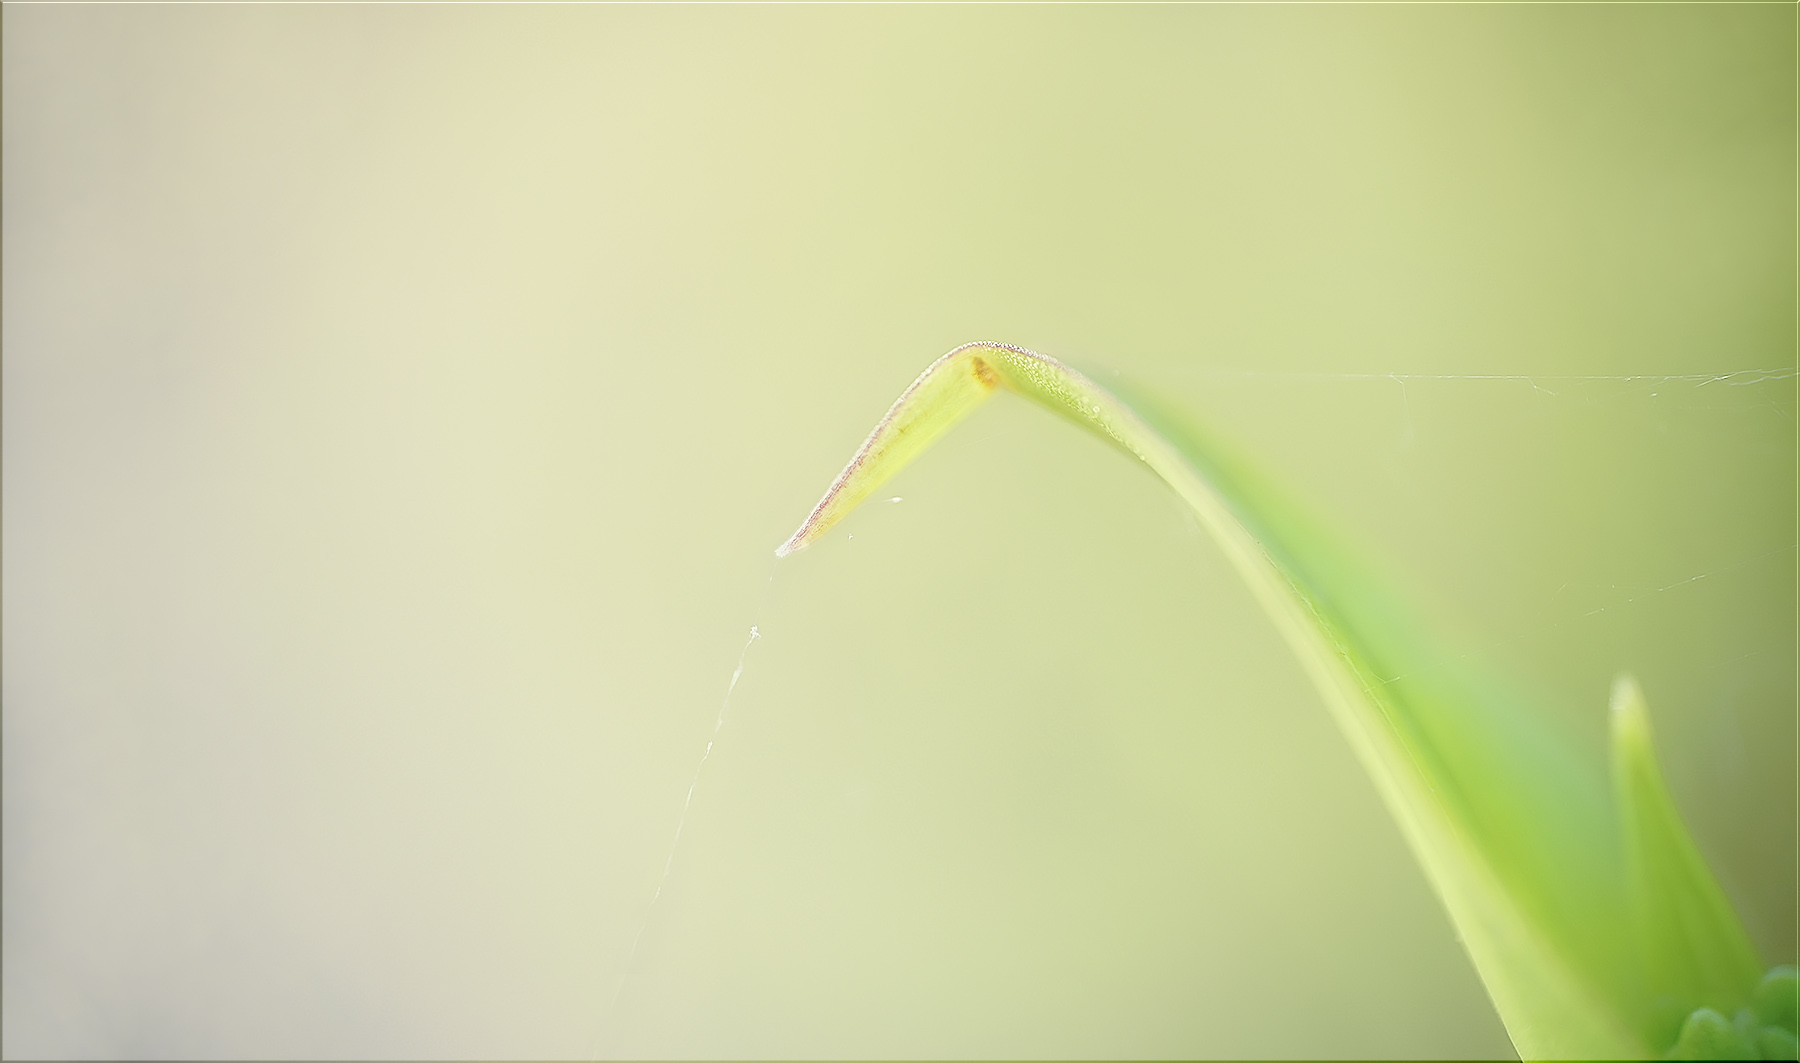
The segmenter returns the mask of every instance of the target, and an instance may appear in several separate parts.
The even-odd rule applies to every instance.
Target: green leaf
[[[1678,1060],[1751,1060],[1760,1058],[1760,1053],[1754,1042],[1738,1027],[1712,1008],[1700,1008],[1692,1013],[1681,1027],[1675,1047],[1667,1058]]]
[[[1783,1028],[1790,1033],[1800,1035],[1800,972],[1794,967],[1785,965],[1774,968],[1767,973],[1754,992],[1752,1005],[1761,1023]]]
[[[810,543],[986,399],[1000,381],[987,361],[973,355],[960,357],[954,352],[933,363],[903,392],[848,463],[796,533],[776,550],[778,558]]]
[[[1735,914],[1688,835],[1666,789],[1653,748],[1647,708],[1636,681],[1623,674],[1615,681],[1611,701],[1613,774],[1627,856],[1628,896],[1641,963],[1652,1044],[1664,1043],[1680,1031],[1685,1044],[1684,1017],[1697,1006],[1706,1005],[1728,1015],[1749,1001],[1762,967]]]
[[[1729,1011],[1747,1000],[1757,972],[1743,933],[1684,832],[1657,774],[1640,699],[1633,694],[1613,716],[1626,832],[1602,770],[1579,757],[1507,685],[1436,645],[1361,562],[1348,556],[1248,465],[1177,412],[1141,395],[1128,402],[1054,359],[1011,345],[979,343],[957,348],[931,365],[890,410],[779,554],[785,555],[814,541],[929,443],[997,389],[1015,392],[1089,430],[1151,469],[1191,507],[1300,659],[1447,908],[1520,1054],[1526,1058],[1647,1057],[1672,1047],[1688,1013],[1706,1004]]]

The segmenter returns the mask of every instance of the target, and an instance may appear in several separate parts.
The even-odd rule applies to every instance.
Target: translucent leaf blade
[[[1645,1018],[1655,1043],[1673,1042],[1691,1011],[1708,1006],[1728,1016],[1748,1002],[1763,970],[1737,916],[1690,837],[1667,790],[1654,749],[1647,705],[1635,679],[1622,674],[1615,682],[1610,701],[1613,773],[1627,857],[1627,889],[1642,965],[1646,1011]]]
[[[1440,649],[1373,577],[1231,452],[1177,414],[1139,396],[1129,403],[1056,360],[1007,344],[970,344],[943,357],[903,395],[781,553],[811,541],[998,386],[1018,393],[1095,433],[1148,466],[1185,500],[1246,582],[1315,682],[1455,923],[1517,1047],[1526,1058],[1645,1057],[1671,1045],[1684,1017],[1702,1002],[1734,1008],[1756,983],[1755,956],[1672,810],[1649,755],[1647,728],[1639,742],[1630,711],[1615,747],[1620,800],[1633,817],[1631,882],[1639,883],[1659,919],[1675,920],[1652,967],[1671,973],[1646,980],[1640,953],[1644,924],[1627,905],[1627,860],[1614,798],[1600,769],[1577,758],[1502,684]],[[1664,997],[1680,1010],[1671,1026],[1652,998],[1650,983],[1670,986]]]

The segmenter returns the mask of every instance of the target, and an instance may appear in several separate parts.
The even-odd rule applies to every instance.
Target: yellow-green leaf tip
[[[1018,350],[1002,344],[973,343],[960,346],[936,360],[901,394],[827,490],[797,531],[774,551],[782,558],[812,543],[912,459],[988,397],[1002,382],[988,354],[997,350]]]

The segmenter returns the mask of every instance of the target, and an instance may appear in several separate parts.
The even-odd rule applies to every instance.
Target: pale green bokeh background
[[[1676,796],[1769,963],[1795,959],[1795,379],[1661,379],[1795,364],[1795,8],[1770,7],[12,7],[4,15],[4,1052],[9,1056],[1163,1056],[1494,1056],[1510,1047],[1448,923],[1352,757],[1271,627],[1169,493],[1113,453],[1021,402],[994,402],[815,549],[774,566],[771,555],[891,399],[931,358],[968,339],[1004,339],[1161,390],[1218,426],[1397,580],[1454,645],[1510,672],[1598,758],[1608,680],[1627,666],[1644,679]],[[755,642],[654,908],[684,796],[750,624]]]

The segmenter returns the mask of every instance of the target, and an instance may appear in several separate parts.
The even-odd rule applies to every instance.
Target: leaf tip
[[[1641,712],[1642,702],[1642,693],[1634,676],[1627,672],[1621,672],[1614,678],[1611,689],[1609,703],[1614,714],[1636,710]]]
[[[1648,740],[1648,717],[1647,708],[1641,688],[1633,675],[1622,671],[1614,678],[1609,699],[1611,731],[1615,745],[1628,739],[1643,742]]]

